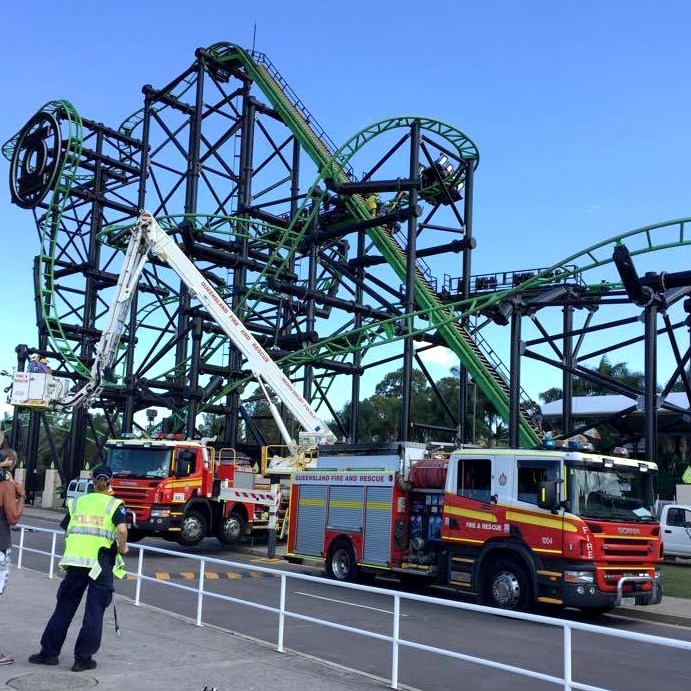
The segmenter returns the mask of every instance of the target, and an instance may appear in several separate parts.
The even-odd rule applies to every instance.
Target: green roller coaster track
[[[318,210],[327,177],[343,182],[352,180],[351,161],[359,151],[376,137],[397,129],[410,129],[415,126],[444,140],[462,162],[477,167],[480,154],[473,142],[459,130],[439,121],[421,117],[407,116],[380,121],[359,132],[337,150],[309,118],[287,85],[264,55],[250,53],[233,43],[215,43],[205,52],[216,62],[227,65],[240,64],[273,106],[303,148],[317,165],[320,175],[287,229],[267,228],[278,233],[273,256],[244,298],[245,312],[251,309],[250,300],[259,300],[267,277],[285,266],[298,248],[311,218]],[[569,257],[515,287],[450,303],[442,302],[419,267],[414,280],[415,312],[404,316],[410,326],[407,337],[436,329],[504,419],[508,419],[509,409],[508,384],[473,337],[462,325],[465,318],[478,314],[512,296],[554,283],[555,274],[562,280],[611,264],[615,245],[626,243],[633,256],[659,250],[691,244],[687,228],[691,219],[685,218],[644,227],[619,234]],[[75,353],[54,310],[57,235],[62,223],[62,213],[71,188],[76,181],[83,139],[81,118],[72,105],[65,101],[52,101],[44,106],[43,111],[60,115],[65,151],[57,183],[39,224],[41,250],[38,292],[49,341],[64,360],[66,366],[87,379],[91,373]],[[390,343],[405,336],[395,336],[394,324],[402,317],[394,316],[389,319],[331,335],[277,361],[282,366],[295,367]],[[407,261],[405,249],[385,227],[375,227],[367,231],[371,240],[402,282],[406,279]],[[188,217],[196,228],[227,223],[236,234],[249,220],[242,218]],[[521,443],[528,448],[539,442],[538,433],[522,412],[519,417]],[[361,196],[353,196],[345,203],[352,218],[360,222],[372,217]],[[193,84],[188,74],[172,85],[168,96],[180,98]],[[142,109],[128,118],[119,129],[129,136],[142,121],[143,113]],[[158,219],[164,229],[171,231],[179,224],[174,216]],[[10,159],[17,141],[17,135],[3,147],[3,154]],[[589,285],[586,279],[586,290],[594,292],[603,289],[602,281]],[[453,177],[456,183],[464,182],[462,165]],[[413,320],[423,317],[427,325],[416,330]],[[606,283],[607,289],[621,289],[620,282]],[[132,151],[122,149],[121,156],[132,157]]]
[[[360,149],[377,136],[395,129],[410,130],[415,124],[423,131],[427,131],[446,141],[456,152],[460,160],[476,167],[479,162],[479,153],[476,146],[464,133],[442,122],[421,117],[402,117],[378,122],[357,134],[339,150],[332,154],[286,96],[283,88],[272,76],[266,64],[257,62],[249,53],[232,44],[217,44],[209,50],[219,61],[234,60],[240,61],[322,172],[313,189],[329,177],[347,182],[349,162]],[[480,388],[504,418],[508,420],[509,402],[505,383],[488,367],[469,334],[449,310],[444,307],[419,269],[414,280],[414,300],[419,309],[439,331],[444,340],[463,363]],[[407,260],[405,251],[384,227],[369,229],[368,235],[402,282],[406,280]],[[520,439],[525,446],[535,446],[539,441],[539,436],[526,417],[520,415]],[[353,196],[346,205],[355,219],[364,221],[372,218],[361,196]],[[464,181],[462,170],[455,178],[456,184]],[[300,233],[291,232],[292,241],[300,240]]]
[[[38,224],[40,252],[37,258],[38,270],[35,276],[35,290],[40,302],[48,338],[52,346],[62,357],[66,366],[82,377],[90,378],[90,372],[73,351],[63,330],[60,320],[53,313],[54,297],[56,289],[57,238],[62,222],[62,215],[73,185],[78,178],[78,172],[83,144],[83,127],[81,117],[72,104],[65,100],[50,101],[39,111],[56,116],[62,130],[63,154],[57,179],[46,209]],[[19,137],[18,133],[3,146],[3,153],[7,159],[11,160]]]

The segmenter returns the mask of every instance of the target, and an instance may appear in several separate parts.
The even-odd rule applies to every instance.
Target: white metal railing
[[[150,581],[165,586],[196,593],[197,601],[195,624],[203,627],[204,597],[244,605],[278,615],[277,652],[284,652],[285,624],[289,618],[371,638],[391,644],[391,670],[389,684],[392,689],[399,689],[399,653],[401,648],[411,648],[559,685],[566,691],[609,691],[605,688],[578,682],[572,678],[573,668],[572,631],[580,631],[643,643],[691,651],[691,642],[627,631],[614,630],[599,626],[538,615],[505,611],[468,603],[453,601],[412,593],[403,593],[387,589],[337,581],[265,567],[135,544],[130,544],[130,549],[139,550],[136,572],[127,574],[136,577],[134,605],[141,605],[141,584]],[[563,641],[563,676],[554,676],[536,671],[405,639],[400,634],[401,600],[410,600],[455,609],[477,612],[548,625],[562,629]],[[334,587],[366,592],[389,597],[393,600],[392,633],[388,635],[290,611],[286,605],[287,584],[290,580],[311,582]],[[204,588],[207,564],[268,574],[280,578],[279,606],[276,607],[209,591]],[[50,560],[48,572],[49,578],[54,578],[56,561],[62,556],[57,550],[57,541],[64,531],[40,528],[19,524],[20,536],[18,545],[17,568],[22,569],[24,552],[48,556]],[[161,555],[198,563],[199,575],[196,586],[158,579],[144,574],[144,558],[146,553]],[[26,534],[35,532],[52,534],[51,552],[26,546]]]

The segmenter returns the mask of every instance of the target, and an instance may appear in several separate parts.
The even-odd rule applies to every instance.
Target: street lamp
[[[155,408],[150,408],[146,410],[146,415],[148,422],[148,431],[152,431],[154,424],[154,420],[156,419],[158,412]]]

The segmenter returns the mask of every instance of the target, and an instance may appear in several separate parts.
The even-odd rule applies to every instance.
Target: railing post
[[[572,687],[572,657],[571,650],[572,640],[571,629],[568,624],[564,624],[564,691],[571,691]]]
[[[277,647],[277,652],[283,652],[284,631],[285,621],[285,607],[287,584],[287,577],[285,573],[281,573],[280,580],[279,613],[279,623]]]
[[[197,613],[196,626],[203,626],[202,621],[203,599],[203,587],[205,575],[205,565],[206,563],[204,559],[200,559],[199,583],[198,588],[197,609]]]
[[[140,546],[139,553],[137,571],[137,579],[135,591],[135,606],[139,606],[140,602],[141,585],[143,572],[143,563],[144,551]]]
[[[400,596],[394,593],[393,631],[392,634],[392,655],[391,678],[391,688],[396,689],[398,688],[398,674],[399,652],[400,618]]]
[[[25,530],[24,526],[21,526],[20,531],[19,551],[18,558],[17,568],[20,569],[22,568],[22,564],[24,544]]]
[[[53,532],[52,538],[51,551],[50,563],[49,574],[49,578],[52,579],[54,575],[54,565],[56,554],[56,549],[57,533]]]
[[[267,557],[272,559],[275,557],[276,543],[276,522],[277,510],[281,495],[281,490],[279,485],[274,501],[269,506],[269,516],[267,542]]]

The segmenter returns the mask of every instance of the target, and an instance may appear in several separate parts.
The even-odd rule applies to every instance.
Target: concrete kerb
[[[656,611],[649,611],[649,607],[622,607],[614,609],[612,614],[616,616],[621,616],[630,619],[634,619],[682,627],[689,627],[691,624],[691,604],[684,608],[689,612],[685,615],[678,615]],[[687,603],[687,600],[681,600],[681,602]]]

